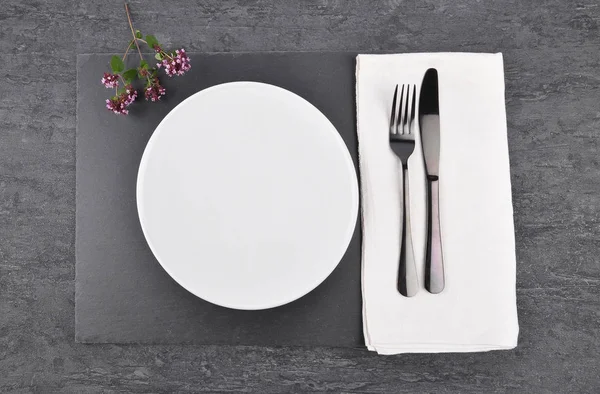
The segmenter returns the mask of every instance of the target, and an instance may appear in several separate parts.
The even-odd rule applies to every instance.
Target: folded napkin
[[[501,54],[428,53],[424,54],[359,55],[357,59],[357,122],[362,198],[363,247],[362,254],[363,329],[367,348],[382,354],[486,351],[513,348],[517,345],[518,327],[516,301],[516,262],[504,92],[503,60]],[[438,69],[441,131],[439,192],[441,231],[446,283],[444,291],[434,296],[424,289],[426,225],[426,188],[423,157],[419,137],[409,163],[409,187],[412,236],[420,288],[416,296],[407,299],[397,292],[401,215],[401,172],[397,158],[389,148],[388,125],[393,93],[396,84],[408,83],[420,86],[426,69],[431,67]]]

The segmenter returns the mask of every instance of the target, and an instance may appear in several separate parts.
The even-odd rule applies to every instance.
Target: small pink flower
[[[106,100],[106,108],[116,114],[127,115],[129,112],[127,108],[137,97],[137,92],[131,85],[127,85],[124,92],[119,95],[112,98]]]
[[[106,108],[116,114],[128,115],[128,111],[126,108],[125,104],[117,97],[118,98],[107,99],[106,102]]]
[[[132,85],[127,85],[126,88],[126,92],[122,94],[125,98],[123,99],[127,106],[131,104],[137,97],[137,92],[133,87]]]
[[[166,74],[170,77],[177,75],[182,75],[191,69],[190,59],[187,55],[184,48],[176,50],[174,53],[169,54],[169,57],[165,56],[161,62],[156,64],[158,68],[164,67]]]
[[[114,88],[118,86],[118,75],[111,74],[105,72],[103,78],[101,79],[101,83],[107,88]]]
[[[146,98],[144,99],[149,100],[154,102],[160,100],[161,96],[166,95],[166,90],[160,83],[159,79],[155,77],[152,81],[146,88],[144,93]]]

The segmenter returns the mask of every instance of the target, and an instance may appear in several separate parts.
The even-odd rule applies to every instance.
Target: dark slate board
[[[362,345],[360,274],[360,225],[356,227],[353,238],[345,256],[333,274],[313,292],[286,306],[263,311],[235,311],[210,304],[187,292],[168,276],[149,250],[140,227],[136,209],[135,186],[139,162],[149,137],[162,118],[185,98],[209,86],[231,81],[248,80],[275,84],[298,94],[320,109],[333,123],[344,139],[357,166],[357,143],[355,129],[355,53],[222,53],[218,54],[192,54],[192,70],[184,76],[170,79],[163,78],[167,91],[164,101],[154,104],[139,101],[133,105],[129,117],[117,116],[104,109],[104,100],[112,93],[101,86],[100,79],[109,62],[110,55],[79,55],[78,60],[76,171],[76,297],[75,303],[76,341],[87,343],[165,343],[322,346],[351,347]]]

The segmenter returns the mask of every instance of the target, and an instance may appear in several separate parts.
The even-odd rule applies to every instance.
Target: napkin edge
[[[362,311],[362,315],[363,335],[366,346],[368,350],[375,350],[371,345],[371,341],[367,322],[366,303],[363,276],[364,278],[364,249],[361,244],[361,289]],[[355,62],[355,98],[356,114],[359,114],[359,82],[360,60],[360,55],[357,55]],[[357,134],[357,157],[359,169],[359,189],[362,196],[364,196],[363,189],[362,191],[364,181],[360,175],[360,170],[362,159],[360,145],[360,139],[358,138],[359,130],[358,121],[356,122]],[[360,204],[360,218],[361,234],[364,234],[364,204]]]

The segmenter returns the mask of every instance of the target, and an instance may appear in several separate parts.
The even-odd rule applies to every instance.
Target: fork
[[[415,149],[415,138],[414,127],[416,100],[416,85],[403,85],[401,89],[398,108],[397,106],[398,96],[398,84],[394,92],[389,130],[389,141],[391,149],[401,161],[403,189],[402,198],[402,225],[398,279],[397,286],[400,293],[407,297],[414,296],[418,290],[418,281],[414,257],[411,234],[408,183],[408,160]]]

